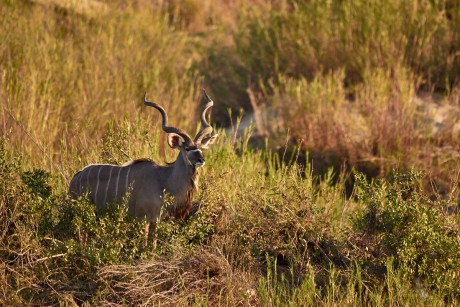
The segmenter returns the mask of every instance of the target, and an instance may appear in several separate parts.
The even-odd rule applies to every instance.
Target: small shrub
[[[51,187],[49,184],[50,174],[41,169],[35,169],[32,171],[27,171],[21,174],[21,178],[26,187],[26,193],[29,193],[35,196],[45,199],[51,196]]]
[[[194,248],[195,246],[208,245],[212,239],[217,230],[217,223],[223,209],[222,206],[217,206],[203,201],[201,202],[195,202],[191,208],[198,211],[187,217],[185,221],[181,221],[172,219],[159,221],[156,226],[156,238],[158,241],[158,252],[161,254],[167,254],[171,252],[174,246],[186,248]]]
[[[56,251],[62,252],[66,253],[66,260],[70,263],[77,263],[84,258],[86,262],[85,266],[78,268],[84,271],[93,270],[98,266],[119,263],[129,263],[144,257],[145,249],[144,250],[145,238],[144,234],[145,226],[145,222],[130,215],[124,204],[110,206],[104,211],[96,216],[94,205],[84,198],[81,198],[75,201],[67,201],[61,209],[57,223],[54,227],[53,232],[54,237],[59,239],[60,243],[55,244]]]
[[[445,206],[439,201],[431,202],[421,191],[420,183],[421,173],[411,171],[407,173],[394,173],[391,179],[388,183],[382,180],[374,183],[368,183],[362,174],[357,175],[357,199],[366,205],[365,214],[356,220],[356,225],[367,233],[376,238],[376,244],[373,248],[380,250],[379,254],[383,256],[379,261],[394,257],[396,265],[412,277],[422,280],[430,286],[448,297],[460,295],[457,285],[460,281],[460,260],[458,256],[460,252],[460,230],[454,216],[447,216]]]

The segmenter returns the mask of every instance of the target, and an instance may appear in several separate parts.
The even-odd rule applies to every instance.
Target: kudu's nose
[[[198,163],[204,164],[205,162],[204,158],[199,158],[198,161]]]

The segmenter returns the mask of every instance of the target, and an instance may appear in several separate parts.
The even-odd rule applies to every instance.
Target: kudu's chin
[[[195,168],[200,168],[204,166],[205,164],[205,162],[201,163],[197,163],[195,164]]]

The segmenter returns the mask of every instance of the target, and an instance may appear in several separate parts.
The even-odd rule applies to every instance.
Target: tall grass
[[[364,77],[365,81],[354,91],[355,97],[351,102],[347,97],[347,90],[344,86],[344,71],[323,75],[319,75],[310,82],[303,78],[299,80],[292,78],[280,77],[280,85],[268,88],[274,95],[262,97],[268,100],[270,109],[282,119],[282,125],[273,125],[268,116],[263,121],[264,128],[270,135],[282,135],[287,128],[294,139],[301,139],[305,147],[312,151],[334,152],[341,157],[345,157],[352,165],[359,166],[361,161],[375,161],[389,169],[396,167],[403,160],[409,161],[411,152],[414,157],[413,164],[419,160],[416,156],[419,151],[426,151],[427,147],[420,149],[420,145],[430,144],[430,134],[425,130],[430,128],[423,122],[423,115],[418,111],[413,76],[401,67],[392,74],[384,70],[375,70]]]
[[[272,139],[275,146],[283,144],[287,133],[294,145],[303,140],[302,148],[320,156],[318,168],[325,169],[321,164],[354,167],[367,172],[370,176],[385,175],[394,167],[407,168],[415,167],[426,169],[444,188],[452,175],[449,170],[458,168],[458,128],[453,129],[460,118],[455,110],[453,116],[441,123],[435,123],[436,112],[431,105],[449,105],[458,111],[459,32],[460,8],[446,1],[373,1],[369,2],[343,1],[318,1],[298,2],[276,1],[243,8],[233,37],[234,45],[213,46],[209,50],[211,56],[203,64],[209,74],[214,77],[211,82],[218,93],[230,98],[229,107],[242,106],[253,110],[259,133]],[[435,91],[447,94],[441,102],[419,97],[432,95]],[[437,133],[435,125],[441,125],[441,132]],[[227,62],[219,61],[224,56]]]
[[[9,136],[33,157],[33,151],[40,149],[53,158],[59,154],[60,143],[65,140],[66,146],[82,150],[93,139],[100,137],[109,119],[127,114],[133,120],[146,90],[149,94],[148,98],[162,103],[169,113],[172,122],[181,123],[183,128],[196,128],[193,114],[198,102],[197,90],[203,80],[191,69],[191,60],[199,55],[192,49],[193,40],[182,33],[174,30],[169,24],[167,17],[150,9],[142,10],[128,7],[97,19],[88,19],[72,14],[65,14],[50,7],[44,7],[22,3],[14,4],[6,2],[1,5],[2,15],[9,17],[2,20],[3,39],[1,56],[2,76],[1,96],[4,102],[2,109],[3,126],[15,128]],[[39,161],[51,167],[49,161]],[[27,145],[34,141],[37,147]],[[171,101],[181,101],[173,105]]]
[[[243,26],[236,36],[237,50],[253,81],[275,78],[280,74],[296,77],[312,78],[319,73],[345,68],[348,85],[363,80],[367,71],[375,68],[392,69],[398,66],[406,66],[418,75],[422,76],[426,85],[444,87],[446,80],[458,82],[457,72],[459,68],[458,57],[455,50],[459,49],[459,6],[443,1],[375,1],[367,2],[345,1],[314,1],[289,3],[285,1],[278,1],[282,4],[269,5],[265,10],[255,9],[250,11],[242,17]]]

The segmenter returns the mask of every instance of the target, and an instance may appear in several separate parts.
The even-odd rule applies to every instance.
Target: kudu
[[[153,226],[158,219],[167,216],[183,219],[189,211],[193,195],[197,188],[198,182],[198,169],[206,164],[201,149],[207,149],[216,139],[218,135],[213,133],[213,129],[206,119],[206,112],[213,106],[213,102],[203,89],[207,102],[200,116],[202,128],[193,140],[186,132],[176,127],[168,126],[168,117],[165,110],[160,105],[146,100],[146,93],[144,97],[144,104],[156,108],[162,115],[162,128],[168,135],[168,143],[171,148],[178,149],[179,153],[175,162],[166,166],[162,166],[151,160],[141,159],[128,162],[120,166],[107,164],[91,164],[76,173],[70,183],[69,192],[75,198],[87,193],[90,200],[98,210],[106,208],[107,204],[111,202],[120,202],[124,196],[128,194],[128,212],[137,217],[147,219],[146,236],[151,234],[154,228]],[[172,197],[172,203],[164,206],[166,193]]]

